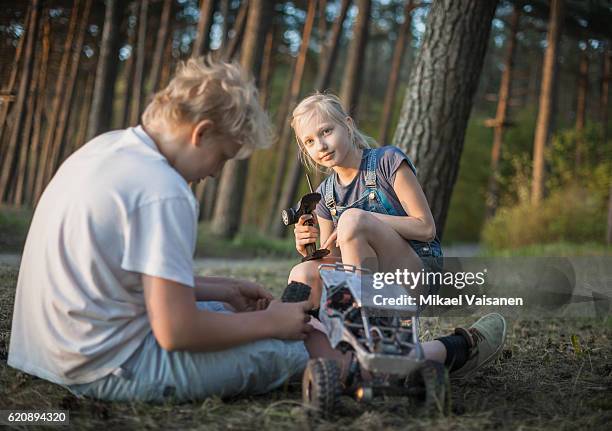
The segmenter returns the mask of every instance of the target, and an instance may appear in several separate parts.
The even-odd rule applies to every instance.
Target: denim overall
[[[325,204],[330,211],[335,228],[341,215],[341,214],[349,208],[356,208],[371,212],[396,216],[400,215],[390,203],[383,193],[377,187],[377,181],[376,170],[378,158],[378,149],[364,149],[367,169],[365,181],[366,189],[363,195],[350,205],[346,206],[340,206],[336,204],[334,192],[334,175],[331,175],[325,179],[323,185]],[[427,242],[423,242],[415,240],[409,240],[410,245],[421,259],[426,271],[433,271],[440,270],[442,266],[441,260],[443,255],[438,237],[436,236],[433,241]],[[410,160],[407,160],[411,168],[416,173],[414,166]]]

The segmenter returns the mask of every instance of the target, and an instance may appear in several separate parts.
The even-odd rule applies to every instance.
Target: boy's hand
[[[238,312],[251,311],[263,309],[274,297],[263,287],[257,283],[246,280],[236,280],[236,283],[233,288],[226,301]]]
[[[312,326],[308,324],[311,317],[305,313],[312,309],[312,305],[307,301],[295,303],[284,303],[277,300],[273,300],[264,312],[273,328],[273,338],[289,340],[304,340],[308,333],[312,331]]]
[[[307,256],[305,245],[316,242],[319,236],[318,220],[315,214],[306,214],[301,216],[297,223],[295,224],[294,231],[296,246],[297,251],[303,256]],[[309,220],[313,220],[314,226],[304,225]]]

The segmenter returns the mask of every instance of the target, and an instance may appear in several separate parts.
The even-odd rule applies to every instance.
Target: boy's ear
[[[203,144],[204,141],[202,139],[203,137],[211,132],[213,128],[213,123],[210,119],[206,119],[197,123],[193,129],[191,139],[191,144],[197,147]]]

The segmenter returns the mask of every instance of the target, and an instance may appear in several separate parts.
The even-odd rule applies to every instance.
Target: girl
[[[337,97],[331,94],[316,93],[300,102],[293,112],[292,124],[303,162],[310,167],[322,167],[331,174],[316,189],[323,197],[316,208],[315,225],[310,227],[304,223],[313,216],[303,215],[294,230],[297,251],[305,257],[305,245],[316,241],[319,236],[322,247],[330,249],[330,255],[322,260],[308,261],[295,266],[290,273],[289,281],[297,281],[310,285],[312,289],[310,300],[313,307],[319,307],[322,286],[317,267],[322,263],[343,263],[382,272],[391,272],[399,269],[417,272],[422,270],[431,271],[441,268],[442,250],[436,233],[435,224],[425,196],[416,178],[416,170],[410,159],[398,148],[390,146],[370,148],[371,139],[359,131]],[[483,317],[468,329],[457,328],[454,334],[423,344],[425,354],[428,359],[446,363],[455,377],[464,377],[495,358],[502,348],[507,326],[502,316],[495,313]],[[416,295],[427,293],[426,286],[420,285],[415,290]]]

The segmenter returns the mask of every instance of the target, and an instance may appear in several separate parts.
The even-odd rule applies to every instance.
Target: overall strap
[[[333,185],[334,181],[333,174],[327,177],[324,181],[325,184],[323,188],[324,192],[324,198],[325,204],[329,210],[335,209],[336,205],[334,194]]]
[[[365,184],[367,188],[376,188],[376,173],[378,154],[378,149],[370,149],[367,156],[367,168],[365,180]]]

